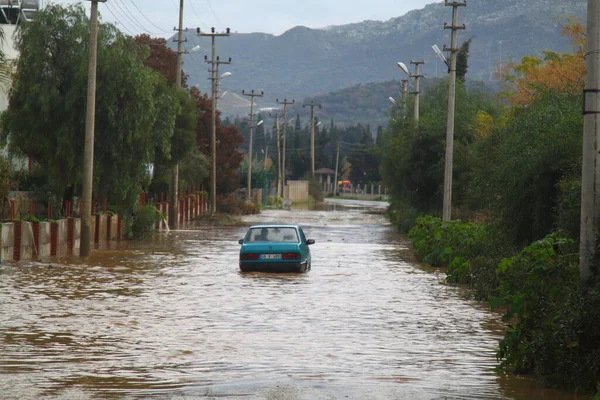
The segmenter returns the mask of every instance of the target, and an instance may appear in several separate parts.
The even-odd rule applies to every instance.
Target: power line
[[[223,25],[220,21],[215,12],[213,8],[210,0],[207,0],[209,7],[216,20],[221,26]]]
[[[167,31],[161,28],[152,22],[141,10],[136,4],[134,1],[135,0],[130,0],[133,5],[146,20],[152,25],[163,32],[164,33],[170,33],[170,31]]]
[[[131,16],[120,6],[118,1],[115,0],[111,2],[119,9],[121,13],[119,13],[129,21],[130,27],[134,27],[134,30],[137,29],[141,30],[143,32],[154,35],[155,33],[149,31],[144,28],[135,18]]]
[[[205,26],[203,27],[208,27],[208,25],[201,19],[199,15],[196,11],[195,7],[193,5],[193,1],[189,1],[190,6],[193,12],[196,16],[201,25]]]
[[[105,5],[106,9],[111,13],[117,22],[119,24],[120,24],[123,29],[128,32],[130,36],[135,36],[127,27],[126,25],[122,23],[122,22],[116,15],[112,10],[110,6],[109,7],[109,2],[106,2]]]

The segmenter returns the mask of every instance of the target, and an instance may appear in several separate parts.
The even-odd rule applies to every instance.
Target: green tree
[[[11,139],[11,151],[31,157],[46,172],[49,186],[56,193],[61,193],[65,187],[72,187],[77,194],[81,179],[81,174],[85,107],[86,103],[89,21],[82,5],[65,7],[52,4],[37,13],[34,22],[21,25],[16,41],[20,56],[9,97],[9,107],[3,115],[2,126]],[[101,24],[99,32],[97,79],[97,99],[94,159],[94,193],[105,197],[120,211],[131,210],[143,185],[148,183],[148,165],[153,162],[157,146],[166,152],[173,134],[176,108],[171,93],[160,75],[143,65],[142,59],[147,53],[130,38],[125,37],[111,24]]]
[[[457,81],[463,83],[465,82],[468,69],[468,62],[470,45],[473,38],[470,38],[462,44],[457,54],[457,63],[456,67]]]
[[[491,134],[476,141],[471,150],[473,163],[468,179],[469,193],[473,208],[489,210],[499,217],[508,234],[516,244],[530,243],[545,236],[559,226],[559,211],[578,221],[579,198],[579,185],[566,183],[579,181],[580,170],[582,120],[581,115],[581,96],[548,92],[542,98],[524,106],[516,106],[508,111],[504,122],[492,130]],[[578,230],[571,226],[568,230],[575,239],[578,234]]]
[[[415,209],[422,213],[434,212],[440,209],[442,204],[445,150],[445,145],[448,81],[442,80],[432,83],[422,97],[420,123],[416,126],[410,121],[398,117],[397,111],[392,114],[385,137],[381,169],[385,184],[389,187],[394,201]],[[453,194],[453,202],[458,206],[466,202],[466,177],[471,167],[468,149],[474,140],[474,120],[480,110],[486,111],[491,115],[496,115],[497,111],[492,98],[483,87],[472,87],[468,89],[465,85],[457,85],[457,110],[455,120],[455,152]]]

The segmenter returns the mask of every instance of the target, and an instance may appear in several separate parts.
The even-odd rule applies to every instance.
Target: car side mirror
[[[243,244],[244,239],[240,239],[238,242],[240,245]]]
[[[315,240],[313,239],[308,239],[306,242],[307,245],[310,245],[315,244]]]

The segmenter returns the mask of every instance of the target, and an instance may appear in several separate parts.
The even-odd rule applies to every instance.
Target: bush
[[[324,200],[324,195],[322,190],[322,186],[318,179],[316,178],[312,178],[310,179],[309,180],[309,194],[315,201],[320,202]]]
[[[600,277],[596,274],[594,280],[582,290],[579,281],[577,243],[556,233],[551,234],[512,256],[514,249],[510,247],[499,226],[493,223],[474,224],[457,221],[443,222],[437,217],[425,216],[419,218],[408,235],[419,258],[435,266],[448,266],[447,280],[451,282],[470,283],[479,299],[488,299],[492,309],[506,310],[503,318],[508,324],[506,333],[500,344],[497,356],[501,363],[501,369],[516,373],[534,374],[549,385],[592,394],[600,383],[600,312]],[[594,259],[595,264],[600,263],[600,259]]]
[[[503,369],[518,373],[534,373],[550,385],[571,388],[577,391],[592,393],[600,381],[600,329],[597,322],[600,317],[600,286],[597,279],[585,291],[581,290],[579,281],[577,243],[554,233],[533,243],[515,256],[503,260],[497,268],[498,277],[500,284],[498,297],[490,299],[491,306],[495,309],[502,307],[505,311],[503,319],[509,323],[508,330],[500,344],[498,355]]]
[[[268,196],[268,205],[274,207],[281,208],[283,204],[283,198],[280,196],[270,196],[272,195]]]
[[[418,210],[407,203],[403,202],[393,202],[389,208],[386,215],[390,221],[396,228],[400,233],[407,233],[415,224],[417,219],[420,214]]]
[[[132,217],[130,226],[126,236],[131,239],[138,240],[144,239],[152,236],[155,232],[155,224],[165,218],[153,205],[146,205],[137,207],[136,213]]]
[[[241,198],[237,198],[234,196],[229,196],[225,197],[222,197],[217,200],[217,207],[220,213],[228,214],[233,215],[246,215],[257,214],[260,212],[259,207],[255,204],[247,201]]]

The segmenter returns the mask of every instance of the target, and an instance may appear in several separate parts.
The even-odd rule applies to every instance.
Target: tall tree
[[[457,54],[456,67],[456,75],[458,82],[465,83],[466,75],[468,71],[468,61],[469,55],[470,45],[472,41],[472,38],[470,38],[461,45]]]
[[[87,85],[87,60],[89,40],[89,21],[82,5],[64,7],[50,3],[45,9],[38,12],[34,21],[21,25],[15,43],[20,54],[9,98],[9,107],[2,116],[2,127],[11,139],[11,150],[31,157],[45,172],[50,187],[58,194],[65,187],[74,187],[76,194],[81,181],[81,174],[84,122]],[[111,24],[102,24],[99,31],[96,126],[94,158],[94,193],[104,195],[121,210],[132,208],[143,185],[148,182],[148,164],[153,161],[156,147],[168,147],[175,121],[175,110],[171,96],[161,76],[143,65],[140,55],[143,50],[130,38],[126,38]]]

